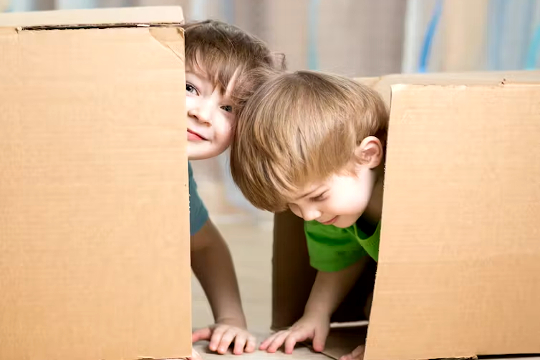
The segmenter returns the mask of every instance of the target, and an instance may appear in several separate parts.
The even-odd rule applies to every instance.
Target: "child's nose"
[[[207,104],[203,102],[201,102],[196,107],[191,110],[189,115],[193,117],[199,122],[206,124],[211,125],[212,114],[211,107]]]
[[[306,209],[302,209],[302,218],[306,221],[311,221],[320,218],[321,214],[318,210],[312,208],[308,208]]]

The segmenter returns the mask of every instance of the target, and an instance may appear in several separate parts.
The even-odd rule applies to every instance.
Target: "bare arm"
[[[272,335],[261,344],[260,349],[273,353],[284,344],[285,346],[285,352],[291,354],[296,343],[309,339],[313,339],[313,349],[316,351],[323,351],[330,326],[330,317],[354,285],[367,264],[368,258],[364,257],[354,264],[340,271],[334,272],[325,272],[319,271],[317,275],[303,315],[290,329],[278,332]]]
[[[198,232],[191,237],[191,265],[195,275],[201,284],[209,301],[214,317],[216,323],[220,323],[232,325],[246,329],[246,321],[242,308],[238,284],[231,255],[228,247],[215,225],[209,219]]]
[[[305,309],[304,316],[326,316],[329,318],[341,303],[354,285],[365,268],[368,262],[368,257],[366,256],[347,268],[336,272],[318,272],[307,303]]]

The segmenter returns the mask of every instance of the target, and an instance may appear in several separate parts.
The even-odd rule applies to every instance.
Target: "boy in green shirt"
[[[365,267],[368,256],[377,261],[382,207],[385,144],[388,122],[388,114],[383,101],[375,91],[344,77],[307,71],[275,75],[254,93],[239,113],[238,124],[231,150],[231,168],[234,180],[248,200],[259,208],[276,212],[287,208],[305,220],[305,229],[311,265],[318,271],[304,314],[290,329],[275,333],[261,344],[260,349],[273,353],[284,344],[286,353],[291,353],[297,342],[312,339],[315,351],[322,351],[329,331],[331,316],[352,287]],[[363,359],[363,346],[359,346],[351,354],[344,356],[342,360]]]

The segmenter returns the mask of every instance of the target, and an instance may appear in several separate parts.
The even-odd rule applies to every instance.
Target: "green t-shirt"
[[[379,243],[380,237],[380,221],[372,235],[367,235],[358,228],[356,224],[348,228],[339,228],[332,225],[324,225],[316,221],[304,222],[304,226],[311,266],[320,271],[329,272],[339,271],[353,264],[363,257],[368,255],[378,262]]]

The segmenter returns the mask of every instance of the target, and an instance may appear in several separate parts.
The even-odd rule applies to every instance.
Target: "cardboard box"
[[[0,17],[0,359],[24,360],[78,359],[82,360],[158,358],[181,358],[191,354],[191,314],[188,185],[186,145],[184,45],[183,32],[177,25],[183,21],[181,8],[118,9],[9,14]]]
[[[528,354],[540,353],[540,236],[538,217],[540,210],[540,146],[540,72],[512,72],[415,75],[396,75],[358,80],[378,89],[391,106],[379,260],[367,339],[366,360],[402,360],[469,357],[481,355]],[[315,275],[309,264],[301,220],[290,213],[281,213],[275,217],[273,272],[273,329],[289,326],[300,317]],[[362,302],[344,302],[333,321],[361,321]],[[358,286],[348,298],[367,300],[358,290],[367,287]],[[351,347],[336,353],[334,346],[332,356],[351,351]],[[360,344],[363,340],[359,335],[355,342]]]

